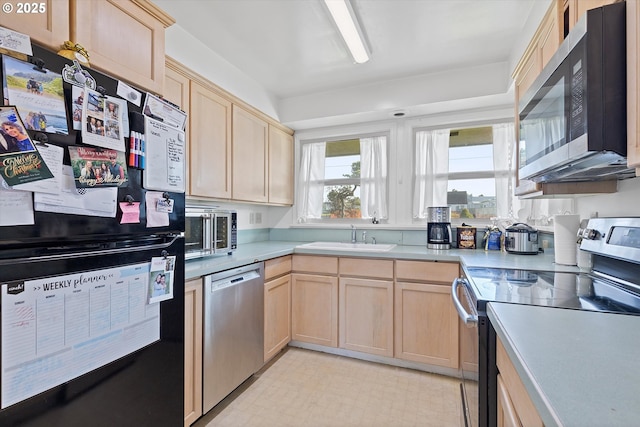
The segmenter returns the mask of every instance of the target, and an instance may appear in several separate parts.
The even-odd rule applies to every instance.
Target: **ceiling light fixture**
[[[349,0],[324,0],[324,1],[333,19],[353,58],[356,63],[365,63],[370,59],[369,55],[370,51],[367,46],[361,29]]]

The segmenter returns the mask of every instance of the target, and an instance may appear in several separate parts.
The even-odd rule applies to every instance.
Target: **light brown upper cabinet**
[[[70,0],[70,39],[81,45],[89,52],[91,67],[104,71],[115,77],[121,78],[137,86],[155,93],[162,93],[165,67],[165,29],[176,21],[148,0]]]
[[[6,4],[11,4],[14,10],[10,13],[0,13],[0,26],[2,26],[29,35],[34,42],[57,52],[61,47],[65,40],[69,40],[70,31],[69,22],[70,11],[69,4],[69,0],[46,0],[35,3],[27,2],[20,2],[22,8],[26,5],[30,8],[34,6],[38,8],[38,13],[18,13],[17,7],[15,2],[9,2]]]
[[[293,205],[293,185],[294,155],[293,131],[228,93],[202,76],[190,70],[171,58],[167,56],[163,96],[180,107],[190,115],[186,130],[188,164],[186,170],[187,196],[203,199],[215,199],[234,200],[275,205]]]
[[[269,123],[269,153],[268,160],[269,182],[269,194],[268,198],[270,204],[288,205],[292,205],[294,200],[293,189],[294,171],[293,167],[294,163],[294,148],[293,135]]]
[[[267,122],[248,111],[234,104],[232,109],[233,125],[232,139],[233,143],[232,182],[232,198],[236,200],[267,203],[268,199],[268,126]]]
[[[210,88],[192,80],[190,98],[190,136],[189,140],[190,150],[189,168],[190,174],[190,196],[225,199],[231,198],[232,179],[231,174],[231,128],[232,106],[231,102],[215,92]]]

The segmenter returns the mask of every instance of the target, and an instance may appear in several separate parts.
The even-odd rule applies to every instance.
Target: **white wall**
[[[618,182],[618,192],[610,194],[580,197],[575,198],[576,213],[580,214],[581,218],[585,219],[590,217],[596,213],[600,217],[623,216],[633,216],[640,217],[640,178],[634,178]]]
[[[167,29],[165,34],[166,42],[165,50],[166,54],[240,99],[279,121],[277,106],[278,101],[276,97],[266,90],[255,81],[200,42],[178,25],[174,24]]]
[[[513,105],[509,103],[488,108],[470,108],[453,111],[438,113],[419,117],[350,124],[346,125],[302,130],[295,133],[295,145],[296,149],[295,162],[296,177],[298,172],[301,141],[340,137],[378,132],[385,132],[390,134],[389,149],[389,227],[398,227],[402,228],[415,226],[412,222],[412,196],[413,132],[415,128],[433,128],[464,127],[473,126],[501,121],[513,120]],[[273,207],[269,210],[269,228],[286,228],[299,225],[296,220],[295,208]]]

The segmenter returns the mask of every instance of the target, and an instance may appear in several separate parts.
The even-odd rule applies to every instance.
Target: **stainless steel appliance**
[[[535,228],[523,223],[517,223],[505,229],[505,251],[516,254],[537,254],[539,250],[538,239],[538,232]]]
[[[0,425],[29,427],[50,426],[179,426],[184,424],[184,241],[184,194],[171,192],[167,194],[174,203],[166,226],[147,228],[152,203],[145,204],[146,191],[142,169],[127,167],[128,185],[118,188],[112,204],[129,200],[140,202],[138,222],[122,221],[121,211],[112,216],[94,216],[79,208],[81,204],[91,205],[87,199],[72,208],[73,213],[46,212],[36,208],[32,225],[0,226],[0,232],[0,361]],[[165,276],[172,298],[151,303],[151,280],[152,258],[158,259],[163,269],[170,265]],[[69,128],[68,134],[47,133],[48,146],[58,146],[62,163],[70,167],[67,146],[84,144],[81,132]],[[72,61],[33,44],[33,55],[46,63],[46,68],[60,74]],[[91,68],[90,74],[108,95],[116,95],[119,81]],[[70,109],[72,86],[65,81],[60,88]],[[133,115],[143,109],[128,103],[130,127],[135,130]],[[87,194],[79,191],[75,197],[82,199]],[[162,266],[164,255],[172,257]],[[72,110],[66,112],[71,125]],[[56,206],[63,212],[65,206]]]
[[[427,214],[428,228],[427,232],[428,234],[427,249],[450,249],[452,239],[450,217],[450,207],[427,207]]]
[[[477,354],[477,360],[461,363],[463,407],[467,426],[497,426],[497,394],[495,356],[495,334],[486,315],[486,304],[491,301],[556,307],[560,309],[572,309],[610,312],[640,315],[640,277],[637,273],[640,267],[640,218],[596,218],[590,220],[583,234],[581,249],[591,252],[593,256],[593,267],[590,273],[561,272],[488,268],[463,267],[465,278],[456,279],[452,286],[452,298],[460,316],[470,329],[465,331],[471,338],[461,341],[461,354]]]
[[[234,210],[226,210],[212,207],[196,206],[187,206],[185,218],[185,244],[186,258],[188,259],[206,256],[216,254],[230,254],[237,249],[237,212]]]
[[[210,275],[205,277],[204,293],[203,352],[203,414],[210,410],[236,388],[262,367],[264,355],[264,266],[262,262]]]
[[[626,136],[626,46],[625,1],[587,11],[572,30],[519,103],[520,141],[519,178],[540,182],[571,181],[588,181],[632,177],[635,173],[626,166],[627,141]]]

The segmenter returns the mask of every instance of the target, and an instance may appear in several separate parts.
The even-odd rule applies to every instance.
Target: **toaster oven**
[[[233,210],[225,210],[217,208],[187,206],[185,214],[185,257],[189,259],[217,254],[230,254],[237,249],[237,211]]]

